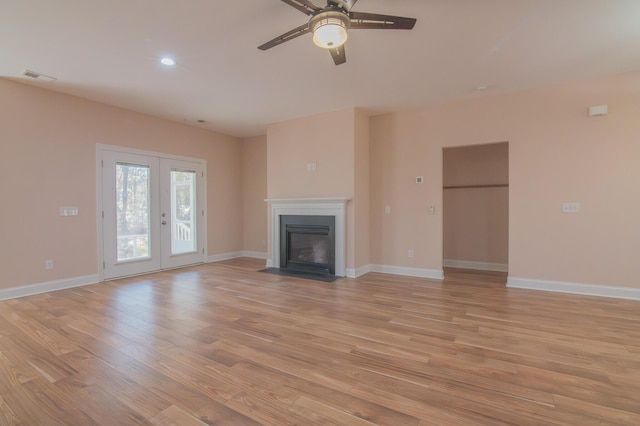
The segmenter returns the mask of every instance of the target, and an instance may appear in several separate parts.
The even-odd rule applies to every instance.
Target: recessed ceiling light
[[[484,91],[488,89],[490,87],[486,84],[481,84],[477,85],[475,90],[478,91]]]
[[[160,61],[163,65],[172,66],[176,63],[174,59],[167,57],[163,57]]]

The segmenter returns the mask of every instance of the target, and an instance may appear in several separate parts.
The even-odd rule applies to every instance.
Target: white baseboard
[[[271,259],[267,259],[266,263],[266,267],[269,268],[274,267],[273,260]]]
[[[240,251],[212,255],[207,257],[206,263],[211,263],[243,257],[246,257],[260,259],[267,259],[267,253],[263,252],[248,251],[244,250]]]
[[[236,252],[232,252],[213,255],[207,257],[206,263],[211,263],[238,258],[238,257],[242,257],[242,251],[238,251]]]
[[[471,261],[448,259],[443,259],[443,267],[449,267],[467,269],[478,270],[491,271],[508,272],[508,264]]]
[[[347,268],[346,271],[346,276],[350,278],[356,278],[361,276],[372,271],[371,269],[372,265],[365,265],[363,266],[358,268],[352,269],[354,268]]]
[[[58,280],[47,282],[4,289],[0,289],[0,300],[4,300],[17,298],[32,295],[54,291],[93,284],[100,282],[98,274],[91,275]]]
[[[263,252],[251,251],[244,250],[241,252],[241,256],[244,257],[267,260],[267,252]]]
[[[439,280],[444,280],[444,274],[443,270],[436,270],[417,268],[402,267],[386,265],[370,265],[370,272],[374,272],[413,277],[425,278]]]
[[[583,295],[607,297],[634,300],[640,300],[640,289],[623,287],[606,286],[598,285],[553,281],[508,277],[507,287],[512,288],[528,289],[555,292],[576,294]]]

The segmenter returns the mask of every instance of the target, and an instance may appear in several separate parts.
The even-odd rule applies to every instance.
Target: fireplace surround
[[[267,263],[267,267],[281,267],[283,254],[281,249],[280,228],[282,216],[321,216],[334,218],[334,241],[333,245],[334,265],[333,275],[341,277],[346,276],[346,206],[349,200],[348,198],[287,198],[285,199],[265,199],[270,205],[271,221],[270,234],[271,238],[270,255]],[[315,256],[320,255],[316,252]]]

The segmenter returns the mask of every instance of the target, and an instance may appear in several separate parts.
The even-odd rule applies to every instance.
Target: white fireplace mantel
[[[346,233],[345,229],[346,221],[346,205],[350,199],[341,197],[333,197],[329,198],[276,198],[264,199],[271,205],[271,255],[266,266],[275,267],[280,267],[280,243],[279,239],[280,225],[280,216],[285,215],[304,215],[333,216],[335,220],[335,276],[346,276]]]

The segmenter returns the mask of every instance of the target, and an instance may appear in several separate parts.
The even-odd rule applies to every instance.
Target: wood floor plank
[[[5,361],[14,367],[13,372],[5,377],[10,378],[15,378],[17,382],[24,383],[36,377],[43,377],[50,381],[54,381],[60,378],[74,374],[76,372],[53,354],[39,345],[27,336],[16,335],[11,337],[0,337],[0,352],[2,355],[1,360]],[[0,361],[0,367],[4,364]]]
[[[308,419],[313,423],[324,424],[329,424],[363,426],[370,426],[375,424],[336,408],[309,397],[301,396],[289,407],[289,411],[296,413]]]
[[[65,361],[81,372],[75,375],[71,380],[82,383],[86,386],[101,386],[106,394],[104,398],[114,399],[130,408],[134,412],[140,414],[143,419],[151,418],[171,405],[171,403],[151,392],[146,388],[108,364],[84,351],[80,350],[63,356]]]
[[[196,365],[187,365],[183,363],[177,362],[168,357],[140,345],[130,345],[122,349],[125,353],[140,362],[152,368],[175,381],[189,388],[197,391],[217,402],[225,402],[239,392],[239,390],[225,383],[217,377],[209,370]]]
[[[389,409],[342,392],[337,391],[312,381],[301,379],[253,362],[244,361],[233,366],[234,374],[248,381],[259,381],[264,387],[275,386],[279,388],[274,392],[278,394],[283,387],[289,390],[288,395],[298,393],[322,401],[333,408],[347,412],[359,418],[375,424],[387,424],[397,426],[415,426],[417,422],[416,418]],[[289,404],[294,404],[297,398],[285,401]]]
[[[301,425],[314,424],[310,419],[300,414],[282,409],[279,405],[274,405],[270,399],[267,399],[258,394],[248,393],[243,392],[236,395],[225,403],[226,406],[248,417],[261,424],[268,425]]]
[[[577,399],[556,395],[555,398],[557,408],[563,410],[569,413],[576,413],[590,423],[599,424],[605,423],[620,425],[636,426],[640,424],[640,415],[626,411],[613,408],[607,405],[607,399],[602,400],[598,403],[587,402]]]
[[[313,424],[414,426],[419,425],[640,425],[640,302],[505,288],[505,273],[447,269],[444,281],[370,273],[362,277],[327,283],[261,273],[262,260],[235,259],[0,302],[0,425],[9,424],[134,424],[309,425]]]
[[[55,355],[60,355],[77,349],[79,348],[70,342],[54,330],[44,326],[34,319],[29,317],[27,311],[19,312],[15,310],[3,310],[3,304],[0,302],[0,313],[4,318],[15,326],[23,334]]]
[[[10,391],[0,388],[1,394],[6,403],[19,419],[28,425],[67,425],[71,424],[94,425],[100,424],[83,412],[70,393],[61,392],[51,383],[43,378],[37,378],[18,387],[14,387]]]
[[[15,353],[9,351],[3,352],[0,347],[0,382],[4,384],[7,389],[15,386],[19,386],[24,383],[36,378],[39,377],[39,373],[26,360],[26,359],[15,356]]]
[[[86,383],[77,377],[72,377],[56,382],[55,386],[58,391],[73,398],[74,403],[97,424],[141,424],[146,420],[145,416],[123,403],[113,395],[107,392],[99,385]]]
[[[187,411],[208,424],[225,425],[229,424],[248,425],[252,426],[258,424],[254,420],[221,404],[195,389],[188,387],[135,360],[126,364],[118,366],[117,370],[128,377],[134,378],[137,383],[145,389],[145,394],[152,398],[156,397],[169,401]]]
[[[207,424],[196,418],[187,412],[174,405],[172,405],[155,416],[151,418],[149,423],[160,426],[170,426],[174,425],[189,426],[202,426]]]
[[[20,419],[6,403],[0,395],[0,425],[23,425],[26,424],[22,421]]]

